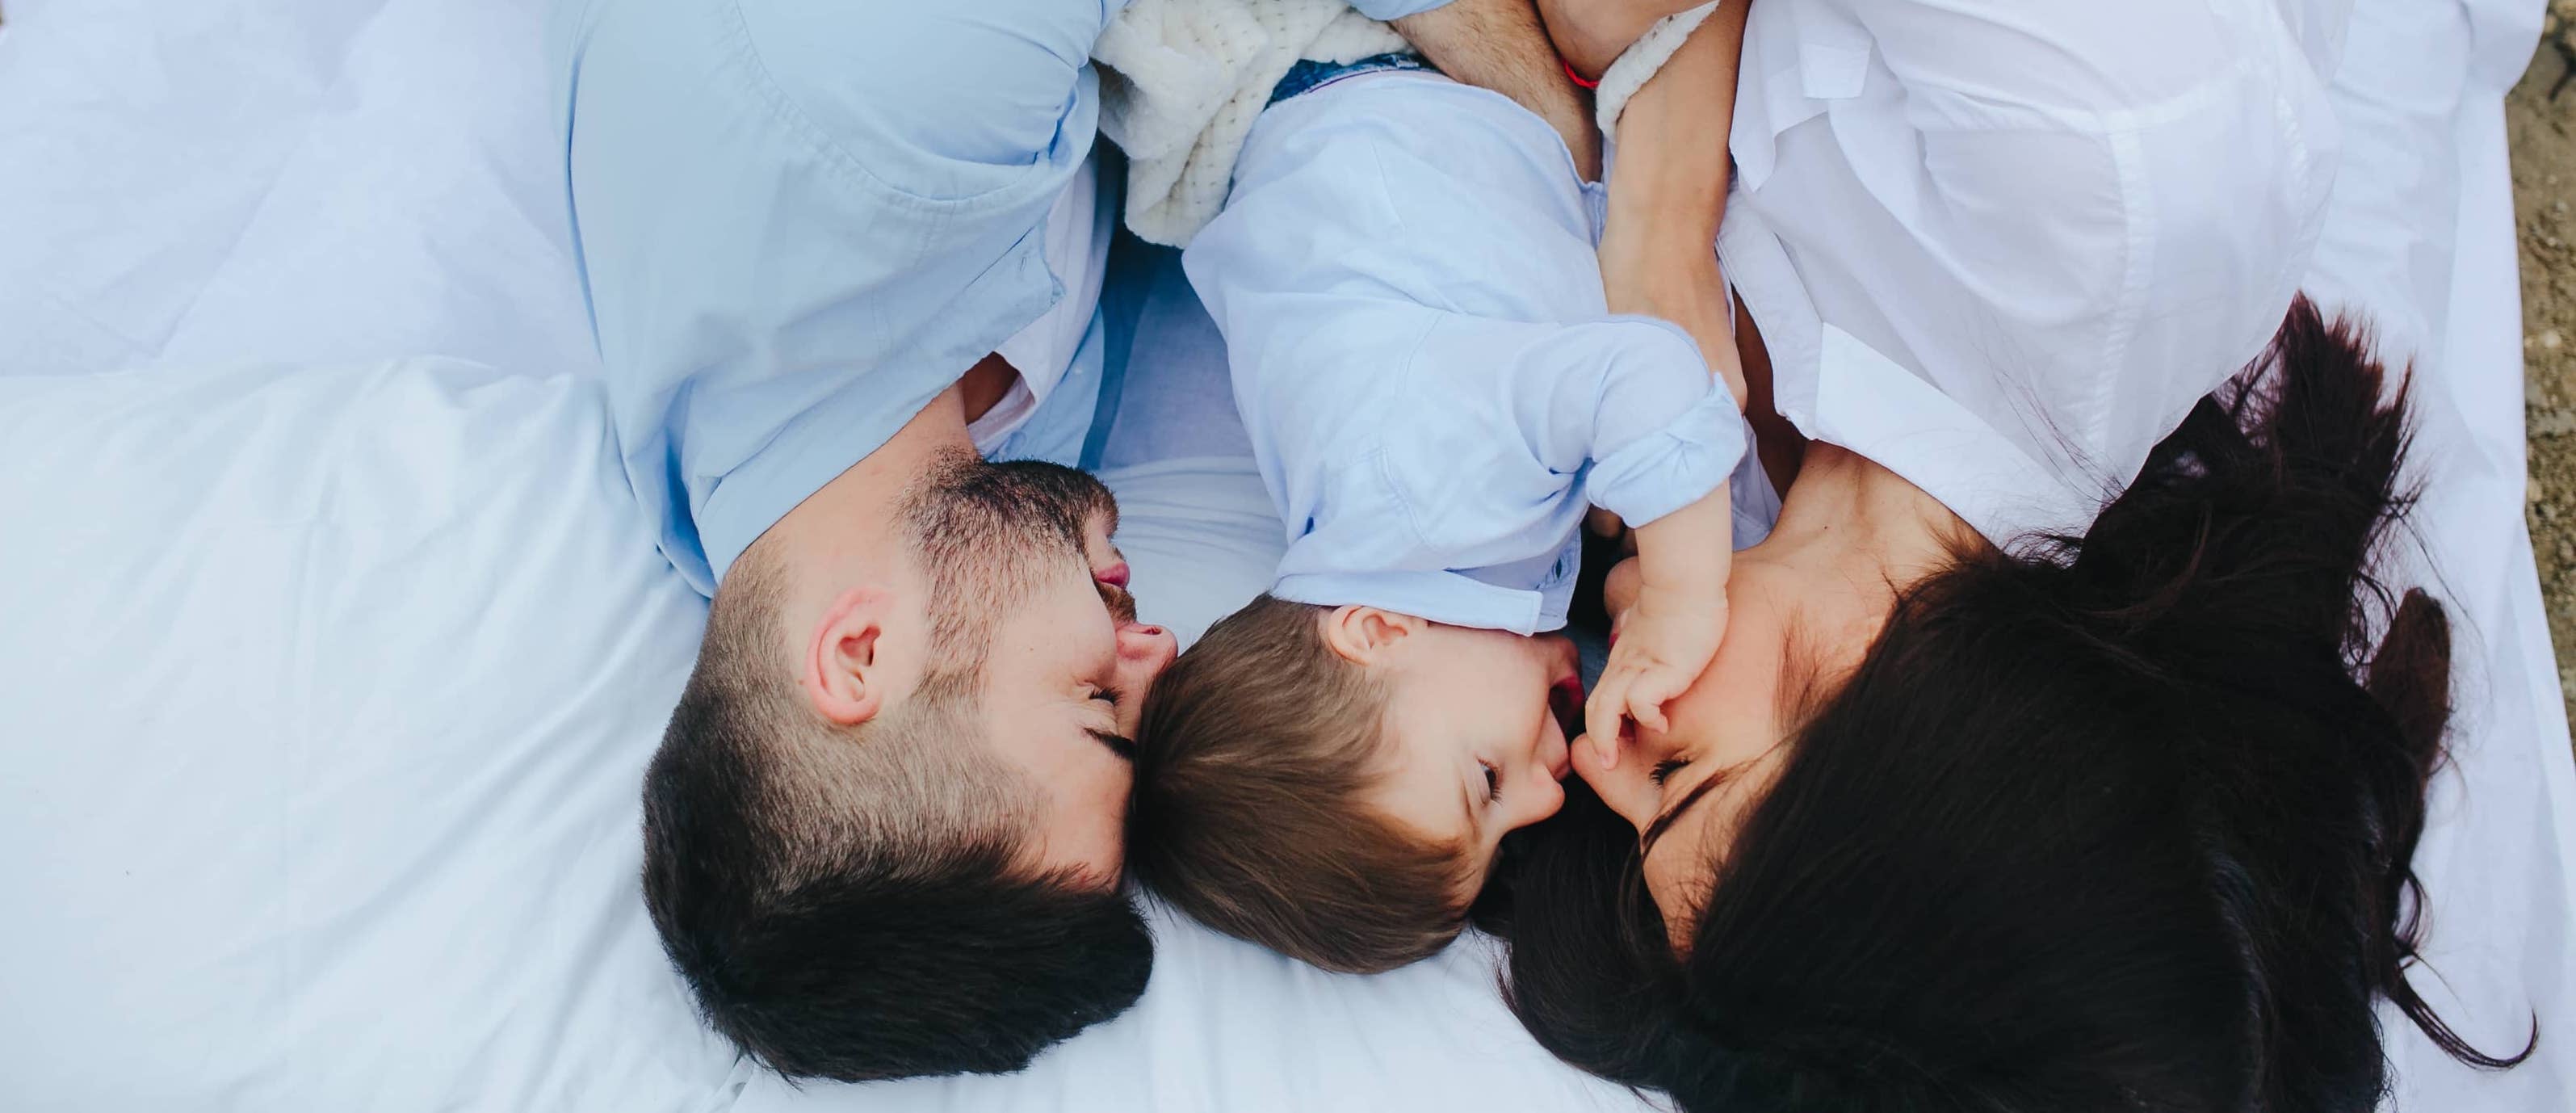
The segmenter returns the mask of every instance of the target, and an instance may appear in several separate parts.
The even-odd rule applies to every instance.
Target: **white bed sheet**
[[[935,1110],[1631,1109],[1636,1098],[1549,1060],[1500,1008],[1491,953],[1474,946],[1375,980],[1324,974],[1157,912],[1157,971],[1138,1008],[1054,1050],[1023,1075],[797,1089],[740,1063],[697,1026],[641,912],[635,785],[692,657],[704,605],[659,558],[616,466],[595,382],[429,358],[356,366],[174,368],[74,377],[0,379],[0,517],[30,526],[0,552],[0,582],[37,585],[0,642],[0,715],[11,745],[0,768],[0,873],[16,911],[0,978],[0,1071],[11,1108],[699,1110],[713,1108]],[[1198,628],[1260,587],[1245,553],[1276,558],[1277,531],[1256,478],[1241,462],[1177,462],[1110,473],[1136,525],[1124,538],[1138,572],[1179,588],[1146,601],[1176,626]]]
[[[353,362],[434,352],[532,373],[597,367],[571,254],[561,163],[541,49],[541,0],[6,0],[8,28],[0,43],[0,375],[64,375],[164,364]]]
[[[1146,1002],[1015,1078],[794,1089],[740,1065],[695,1026],[634,893],[636,778],[692,652],[701,603],[658,563],[605,453],[545,101],[536,0],[12,0],[0,50],[0,384],[0,582],[18,584],[0,657],[0,882],[16,930],[0,967],[0,1072],[14,1107],[99,1109],[1566,1109],[1634,1107],[1631,1097],[1547,1062],[1498,1008],[1488,957],[1472,947],[1385,979],[1327,976],[1169,919]],[[2438,580],[2464,619],[2463,726],[2419,861],[2433,894],[2432,958],[2456,998],[2449,1019],[2485,1046],[2510,1045],[2533,1009],[2556,1028],[2534,1063],[2502,1075],[2466,1071],[2394,1027],[2402,1109],[2558,1110],[2576,1084],[2576,967],[2569,958],[2576,786],[2521,510],[2523,451],[2511,216],[2496,95],[2522,8],[2480,0],[2466,11],[2476,60],[2454,121],[2459,217],[2355,234],[2356,258],[2419,257],[2392,282],[2331,271],[2359,303],[2447,290],[2441,359],[2427,361],[2424,532]],[[1116,475],[1145,604],[1156,619],[1194,630],[1258,586],[1276,545],[1255,480],[1238,466],[1175,463]],[[2448,172],[2418,146],[2379,150],[2412,172]]]

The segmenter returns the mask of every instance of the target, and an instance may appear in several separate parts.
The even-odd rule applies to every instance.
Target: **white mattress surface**
[[[703,604],[658,558],[609,453],[568,239],[538,43],[540,0],[10,0],[0,58],[0,380],[0,581],[17,585],[0,652],[0,879],[13,929],[0,961],[0,1104],[35,1109],[1019,1110],[1630,1109],[1634,1097],[1549,1062],[1503,1013],[1480,946],[1375,980],[1325,975],[1162,915],[1156,975],[1141,1006],[1007,1078],[794,1088],[744,1066],[699,1029],[654,943],[635,888],[637,778],[693,655]],[[2430,994],[2482,1046],[2510,1047],[2536,1010],[2551,1040],[2519,1071],[2469,1072],[2392,1023],[2400,1109],[2560,1110],[2576,1087],[2575,971],[2576,781],[2522,515],[2523,440],[2512,234],[2495,64],[2523,9],[2479,0],[2429,30],[2395,0],[2363,0],[2353,46],[2451,42],[2461,82],[2419,81],[2348,126],[2348,154],[2399,192],[2339,194],[2318,281],[2343,300],[2422,323],[2423,570],[2462,618],[2462,725],[2418,862],[2432,895]],[[1192,634],[1265,583],[1279,540],[1257,480],[1240,461],[1174,461],[1113,473],[1146,614]]]

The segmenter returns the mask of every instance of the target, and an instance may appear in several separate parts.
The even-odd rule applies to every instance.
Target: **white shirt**
[[[1227,205],[1183,253],[1186,272],[1224,337],[1236,395],[1259,467],[1291,539],[1273,593],[1299,602],[1373,605],[1449,624],[1531,633],[1562,626],[1577,564],[1579,523],[1588,501],[1641,525],[1689,504],[1722,484],[1745,456],[1743,418],[1689,336],[1670,323],[1607,313],[1595,253],[1597,195],[1587,195],[1556,132],[1506,98],[1426,73],[1381,73],[1341,80],[1270,107],[1247,141]]]
[[[2000,545],[2037,531],[2081,531],[2189,408],[2264,350],[2306,272],[2337,163],[2339,136],[2320,81],[2339,45],[2346,0],[2196,0],[2123,6],[2005,0],[1800,0],[1752,7],[1731,142],[1738,177],[1719,242],[1722,265],[1769,346],[1779,411],[1810,437],[1852,449],[1914,482]]]

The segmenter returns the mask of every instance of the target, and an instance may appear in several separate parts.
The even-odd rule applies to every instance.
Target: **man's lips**
[[[1094,571],[1093,577],[1097,583],[1124,589],[1129,586],[1131,571],[1128,562],[1120,561],[1107,567]]]

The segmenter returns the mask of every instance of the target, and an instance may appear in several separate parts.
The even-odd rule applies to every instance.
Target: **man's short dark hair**
[[[1019,850],[1033,839],[1036,789],[974,743],[982,645],[941,646],[940,667],[908,698],[857,729],[834,728],[801,702],[775,649],[780,574],[757,544],[727,576],[711,609],[704,648],[644,781],[644,897],[663,944],[709,1023],[752,1058],[785,1076],[850,1081],[1019,1070],[1045,1047],[1123,1011],[1141,995],[1151,964],[1151,941],[1140,915],[1120,893],[1070,875],[1032,874]]]

